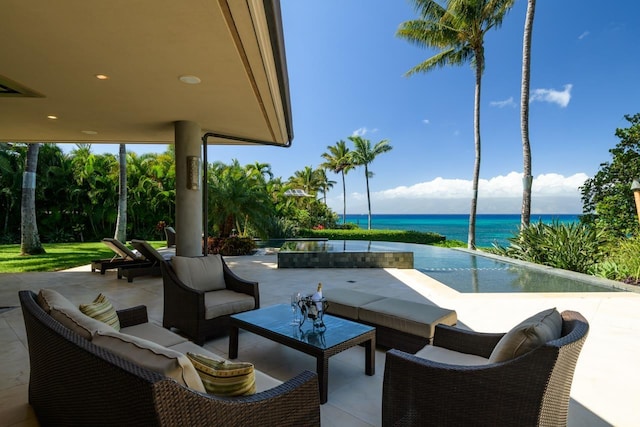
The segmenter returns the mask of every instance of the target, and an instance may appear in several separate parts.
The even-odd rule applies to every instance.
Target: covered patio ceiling
[[[208,137],[208,144],[231,144],[258,143],[288,146],[293,138],[287,72],[279,0],[112,0],[108,1],[66,0],[61,2],[46,0],[5,0],[1,5],[3,20],[0,30],[0,142],[136,143],[174,143],[174,122],[186,120],[199,123],[203,132],[226,136]]]

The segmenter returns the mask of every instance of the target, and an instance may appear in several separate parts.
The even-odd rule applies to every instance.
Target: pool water
[[[400,251],[412,251],[414,255],[414,268],[419,271],[462,293],[503,293],[526,292],[614,292],[618,290],[605,286],[599,286],[583,281],[520,265],[502,261],[453,249],[418,244],[387,242],[378,242],[343,240],[328,240],[330,241],[288,242],[284,245],[291,244],[288,250],[309,251],[356,252],[368,251],[377,252]]]

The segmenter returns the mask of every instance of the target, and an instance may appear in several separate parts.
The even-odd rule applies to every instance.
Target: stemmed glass
[[[301,298],[301,294],[298,292],[291,294],[292,320],[290,324],[291,325],[298,325],[300,324],[300,320],[298,316],[299,304],[299,302]]]

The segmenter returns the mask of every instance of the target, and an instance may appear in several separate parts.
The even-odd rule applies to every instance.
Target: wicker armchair
[[[229,317],[233,312],[213,318],[206,318],[206,309],[205,298],[206,294],[214,293],[219,291],[204,292],[188,286],[180,280],[170,262],[165,261],[161,265],[164,293],[164,303],[163,324],[165,328],[175,327],[198,345],[202,345],[206,339],[229,332]],[[260,309],[260,303],[258,283],[242,279],[232,272],[222,258],[221,258],[226,289],[240,293],[252,296],[254,300],[253,309]]]
[[[508,426],[553,426],[566,425],[572,380],[578,357],[587,335],[589,326],[585,318],[577,312],[565,311],[562,315],[562,337],[508,361],[477,366],[460,366],[435,362],[396,350],[387,352],[383,385],[382,414],[383,426],[410,426],[427,425],[450,426],[472,425],[483,426],[493,425]],[[462,330],[439,324],[436,328],[433,344],[456,352],[473,354],[487,358],[504,334],[485,334]]]

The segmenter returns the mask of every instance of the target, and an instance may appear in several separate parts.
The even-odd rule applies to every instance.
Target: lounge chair
[[[441,325],[436,326],[433,343],[414,355],[393,349],[386,354],[382,402],[382,426],[419,426],[426,425],[449,426],[481,425],[512,426],[567,426],[570,391],[575,367],[589,328],[588,321],[577,312],[565,311],[558,315],[556,310],[553,329],[546,320],[552,318],[545,311],[524,321],[506,334],[479,333]],[[548,332],[555,329],[557,338],[546,341]]]
[[[161,276],[160,264],[165,260],[162,254],[161,254],[146,241],[134,239],[130,241],[132,245],[148,263],[144,266],[130,266],[126,265],[122,267],[118,268],[118,278],[127,277],[128,282],[132,282],[135,277],[152,275],[151,276]]]
[[[106,259],[100,259],[91,261],[91,271],[94,272],[98,269],[103,276],[108,269],[116,269],[122,267],[147,267],[152,264],[148,260],[132,251],[119,240],[112,238],[105,238],[101,241],[112,250],[115,254],[112,258]]]

